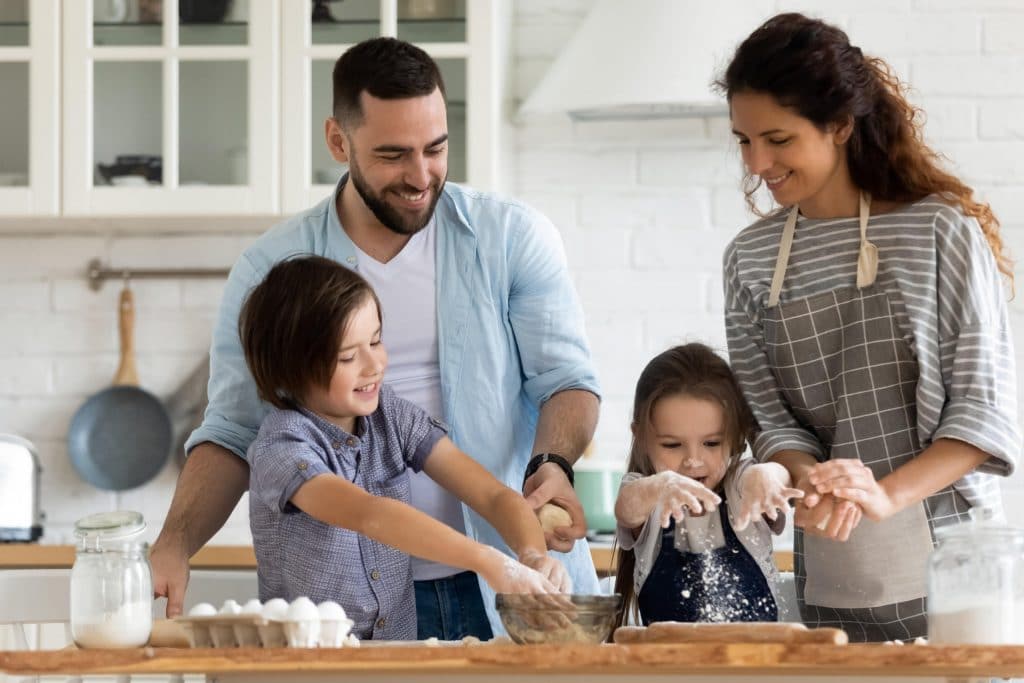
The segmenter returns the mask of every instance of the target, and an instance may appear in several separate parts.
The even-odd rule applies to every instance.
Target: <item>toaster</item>
[[[34,446],[28,440],[9,434],[0,434],[0,542],[32,542],[41,537],[43,531],[42,522],[43,514],[40,508],[40,484],[41,466]]]

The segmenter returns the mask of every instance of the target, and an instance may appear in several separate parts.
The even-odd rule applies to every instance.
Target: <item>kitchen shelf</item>
[[[93,42],[95,46],[121,46],[162,45],[162,23],[118,22],[94,22],[93,27]],[[179,46],[201,45],[246,45],[248,41],[248,22],[218,22],[214,23],[179,23]]]
[[[466,42],[466,18],[445,18],[441,19],[399,19],[397,36],[406,41],[415,43],[450,42]],[[380,19],[366,19],[364,20],[340,20],[332,23],[320,22],[312,23],[312,44],[353,44],[380,35]]]
[[[0,23],[0,47],[24,47],[29,45],[29,27],[27,23]]]

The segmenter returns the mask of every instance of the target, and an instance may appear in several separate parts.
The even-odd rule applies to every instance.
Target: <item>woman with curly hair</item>
[[[1012,473],[1019,452],[1014,357],[1005,297],[1014,279],[995,216],[923,141],[919,112],[906,101],[902,86],[884,61],[864,55],[839,28],[799,14],[781,14],[765,22],[740,45],[718,85],[728,97],[732,125],[747,173],[744,190],[752,208],[754,192],[764,184],[779,208],[738,233],[724,256],[726,322],[732,366],[761,429],[753,444],[755,460],[782,463],[805,496],[796,504],[794,545],[798,602],[807,625],[841,627],[856,641],[906,640],[926,635],[926,564],[936,528],[968,519],[972,507],[1002,508],[997,478]]]

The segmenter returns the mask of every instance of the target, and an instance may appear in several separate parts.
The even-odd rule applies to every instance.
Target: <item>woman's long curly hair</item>
[[[1012,261],[1005,252],[997,220],[988,204],[973,200],[973,189],[942,168],[942,158],[923,141],[923,112],[906,101],[904,86],[883,59],[865,56],[839,28],[795,12],[773,16],[741,43],[717,86],[730,100],[735,93],[750,92],[771,94],[780,105],[791,108],[823,130],[830,124],[853,121],[853,130],[847,144],[847,165],[854,184],[875,198],[903,203],[913,202],[932,194],[938,195],[978,221],[1002,273],[1013,286]],[[744,180],[744,190],[749,208],[760,215],[752,197],[762,182],[748,173]]]

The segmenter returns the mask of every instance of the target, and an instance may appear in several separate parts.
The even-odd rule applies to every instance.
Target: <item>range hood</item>
[[[566,111],[575,120],[653,119],[727,114],[726,101],[713,92],[711,82],[721,74],[738,44],[773,13],[774,3],[768,0],[599,0],[519,110],[519,116]]]

